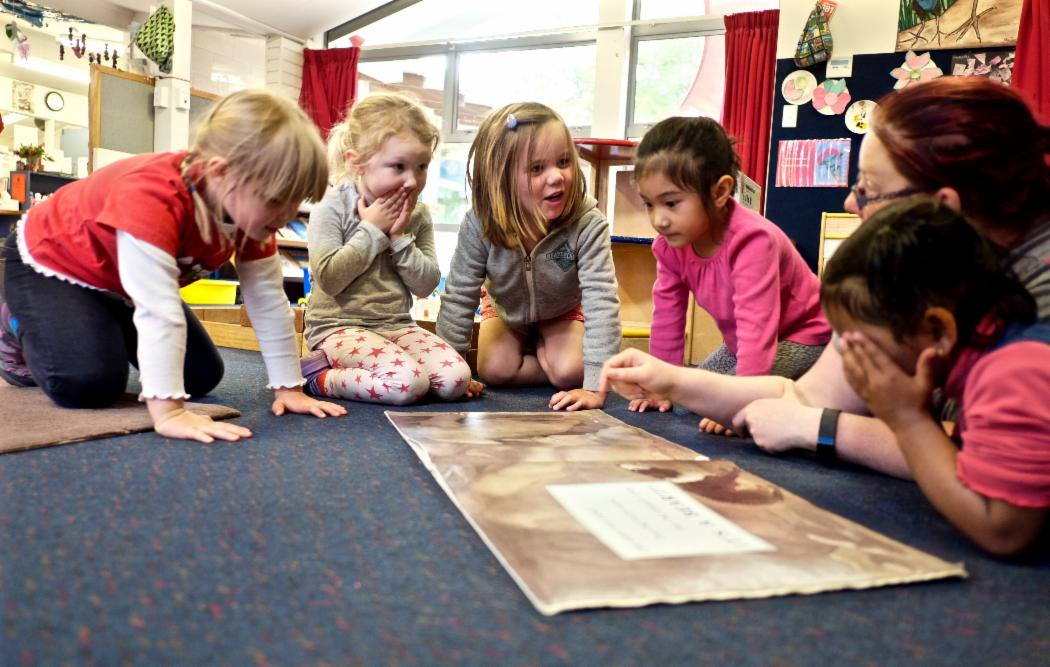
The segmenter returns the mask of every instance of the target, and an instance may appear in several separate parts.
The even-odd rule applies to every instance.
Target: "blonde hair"
[[[195,135],[183,168],[184,179],[190,182],[189,173],[200,174],[193,166],[219,157],[226,163],[227,175],[232,189],[251,187],[259,198],[287,203],[322,199],[327,185],[328,174],[324,145],[315,125],[295,103],[265,90],[243,90],[219,100],[194,130]],[[209,239],[213,220],[222,220],[224,216],[220,202],[205,202],[194,187],[197,223],[205,239]]]
[[[364,97],[353,104],[348,111],[345,119],[333,127],[328,137],[328,160],[332,183],[337,183],[351,179],[351,166],[347,164],[347,152],[353,150],[355,154],[354,166],[362,166],[380,150],[384,142],[391,136],[407,134],[416,138],[433,153],[440,139],[440,132],[420,105],[407,96],[393,93],[378,93]]]
[[[576,149],[567,126],[556,112],[543,104],[528,102],[510,104],[492,112],[483,120],[468,153],[467,177],[472,191],[472,207],[481,224],[484,236],[492,243],[508,248],[517,248],[526,237],[543,238],[552,225],[579,218],[585,207],[585,184]],[[523,166],[529,163],[537,135],[544,126],[555,121],[563,133],[573,171],[573,180],[562,215],[551,224],[538,210],[526,210],[517,196],[517,179],[526,175]]]

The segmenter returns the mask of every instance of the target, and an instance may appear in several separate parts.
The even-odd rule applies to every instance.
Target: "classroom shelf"
[[[26,203],[30,193],[50,195],[63,186],[78,180],[74,177],[45,172],[36,172],[20,170],[10,172],[10,193],[12,198],[18,201],[20,211],[24,212],[27,208]]]
[[[610,239],[612,243],[624,243],[629,244],[650,245],[654,242],[654,237],[646,237],[624,236],[612,235]]]

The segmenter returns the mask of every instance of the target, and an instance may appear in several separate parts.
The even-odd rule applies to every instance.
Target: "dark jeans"
[[[43,276],[22,262],[17,248],[16,235],[13,230],[3,246],[4,276],[4,296],[13,315],[17,318],[24,357],[35,381],[58,406],[74,408],[97,408],[111,406],[126,392],[130,364],[137,366],[137,332],[133,323],[134,306],[113,294],[80,287],[55,278]],[[183,304],[187,325],[186,354],[184,364],[184,379],[186,392],[195,396],[204,395],[217,386],[224,373],[223,361],[211,339],[189,307]]]

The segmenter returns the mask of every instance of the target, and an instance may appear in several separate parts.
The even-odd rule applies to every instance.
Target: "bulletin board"
[[[154,151],[154,111],[153,102],[154,82],[152,78],[121,71],[112,68],[92,65],[89,92],[89,155],[95,147],[132,154],[148,153]]]
[[[155,79],[98,65],[92,65],[89,92],[89,155],[93,155],[96,148],[128,154],[148,153],[155,151],[154,142],[155,114],[153,102]],[[189,120],[191,131],[198,120],[204,117],[211,108],[222,97],[203,91],[191,89]]]
[[[821,252],[820,238],[822,213],[828,211],[842,211],[844,201],[849,193],[849,187],[776,187],[779,142],[787,140],[822,139],[851,139],[847,183],[852,183],[856,180],[858,155],[863,135],[853,133],[845,126],[845,114],[823,115],[809,102],[799,105],[796,128],[782,128],[783,108],[788,105],[781,93],[781,85],[786,77],[799,68],[789,58],[777,60],[774,104],[771,128],[765,216],[781,227],[796,244],[801,254],[814,271],[818,271]],[[889,73],[904,62],[905,53],[854,55],[851,76],[845,79],[852,101],[865,99],[875,101],[892,90],[896,80]],[[946,74],[951,71],[952,56],[970,53],[975,49],[930,50],[934,63]],[[807,68],[819,83],[825,80],[826,63]]]

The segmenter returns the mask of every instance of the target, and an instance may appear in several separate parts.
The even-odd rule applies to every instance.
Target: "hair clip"
[[[514,114],[509,114],[507,118],[506,125],[509,130],[514,130],[518,125],[518,120]]]

